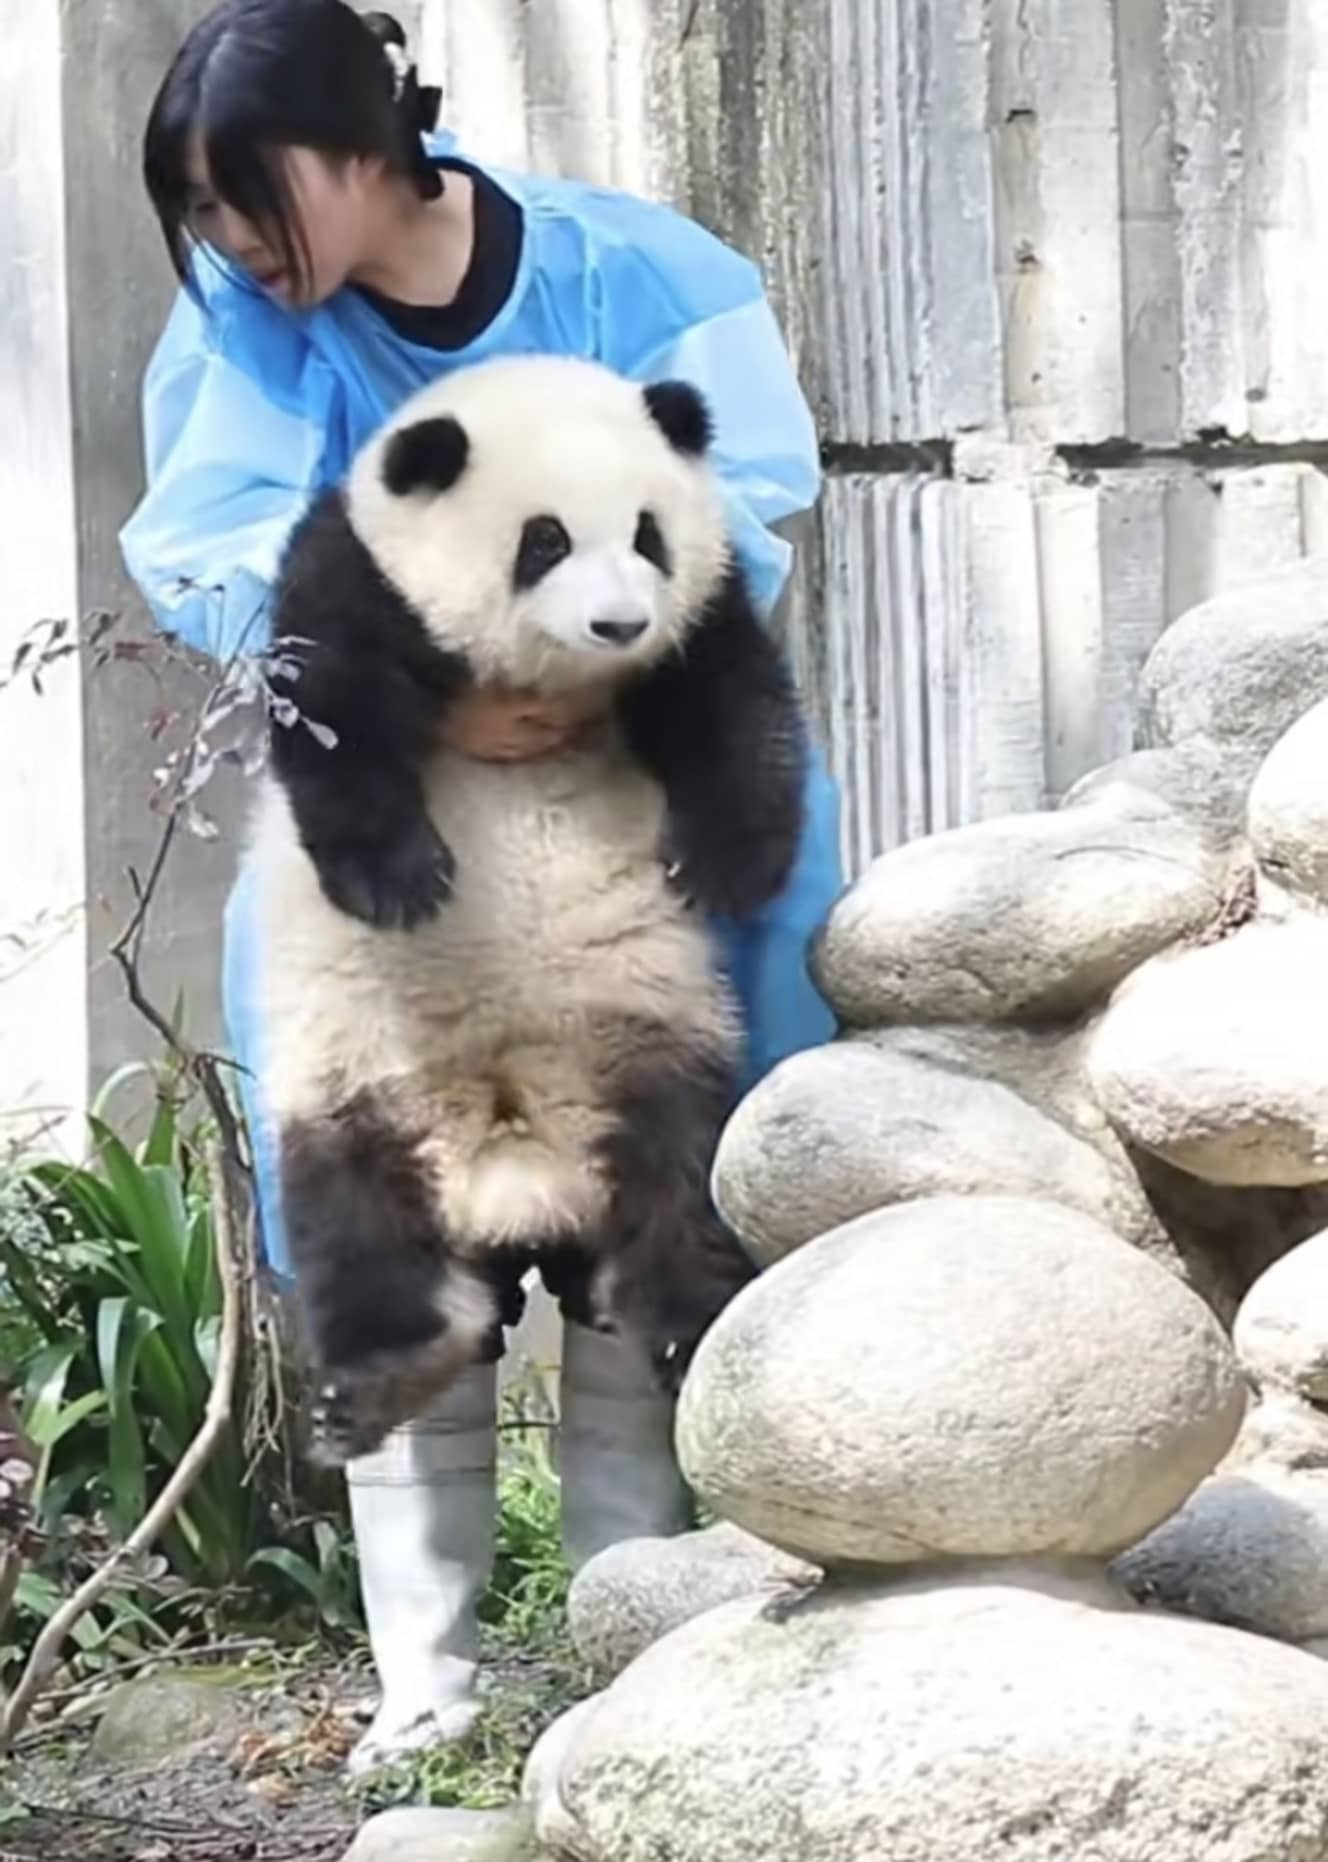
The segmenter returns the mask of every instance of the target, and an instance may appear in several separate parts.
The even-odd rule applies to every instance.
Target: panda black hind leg
[[[415,1136],[370,1092],[360,1092],[315,1115],[287,1123],[281,1137],[283,1207],[297,1292],[315,1358],[320,1386],[312,1421],[311,1457],[325,1465],[338,1465],[377,1448],[392,1429],[422,1413],[472,1364],[495,1360],[502,1352],[503,1294],[497,1283],[451,1250],[432,1193],[416,1155]]]
[[[612,1185],[609,1223],[597,1265],[589,1277],[587,1321],[601,1330],[627,1329],[642,1340],[661,1385],[672,1394],[679,1389],[700,1339],[738,1291],[756,1276],[755,1267],[712,1205],[709,1174],[718,1140],[736,1098],[736,1078],[729,1062],[663,1025],[627,1027],[612,1081],[613,1128],[602,1142],[599,1157]]]

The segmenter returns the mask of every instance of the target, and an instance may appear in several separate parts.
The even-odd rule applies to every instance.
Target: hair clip
[[[393,75],[393,99],[395,103],[400,101],[412,69],[411,63],[407,52],[403,47],[391,42],[385,42],[382,48]]]

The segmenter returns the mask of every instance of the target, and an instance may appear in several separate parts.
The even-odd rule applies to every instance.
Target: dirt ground
[[[345,1788],[339,1764],[359,1731],[355,1711],[367,1685],[362,1671],[328,1661],[305,1667],[300,1673],[226,1691],[237,1722],[186,1753],[135,1768],[100,1761],[93,1751],[92,1726],[66,1734],[53,1732],[20,1751],[0,1782],[0,1862],[177,1862],[340,1862],[366,1812]]]
[[[338,1665],[329,1659],[302,1663],[297,1671],[228,1692],[239,1720],[189,1753],[135,1769],[100,1763],[92,1752],[92,1726],[33,1738],[0,1777],[0,1862],[341,1862],[362,1822],[391,1802],[432,1801],[428,1771],[386,1776],[364,1793],[348,1789],[341,1763],[361,1730],[372,1695],[363,1660]],[[447,1782],[491,1795],[516,1776],[520,1755],[561,1705],[559,1672],[494,1649],[485,1670],[484,1695],[502,1704],[503,1724],[489,1730],[472,1780],[462,1758],[450,1766]],[[496,1807],[480,1795],[477,1807]]]

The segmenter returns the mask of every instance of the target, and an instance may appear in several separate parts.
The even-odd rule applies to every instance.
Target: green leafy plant
[[[170,1073],[154,1072],[155,1109],[147,1135],[131,1150],[105,1117],[108,1097],[137,1070],[125,1069],[104,1092],[90,1121],[91,1156],[81,1167],[51,1158],[27,1159],[0,1178],[0,1326],[9,1342],[20,1415],[40,1458],[32,1499],[42,1544],[20,1581],[8,1627],[0,1622],[0,1674],[9,1669],[74,1580],[134,1528],[190,1447],[208,1403],[219,1341],[221,1297],[201,1133],[187,1126]],[[219,1446],[159,1542],[159,1555],[130,1569],[75,1634],[80,1665],[152,1648],[154,1639],[215,1628],[222,1614],[310,1612],[328,1629],[349,1629],[358,1617],[354,1556],[345,1520],[333,1510],[324,1518],[295,1503],[280,1454],[245,1443],[256,1354],[249,1341],[231,1418]]]
[[[501,1420],[501,1452],[499,1462],[499,1516],[494,1570],[480,1606],[480,1617],[516,1644],[535,1643],[560,1624],[571,1576],[562,1551],[560,1482],[551,1450],[554,1427],[533,1383],[516,1383],[505,1390]]]
[[[357,1560],[352,1536],[344,1523],[321,1517],[311,1523],[312,1558],[286,1545],[262,1545],[247,1562],[250,1572],[273,1572],[309,1600],[319,1621],[331,1630],[354,1630],[362,1624],[358,1595]]]
[[[220,1287],[214,1258],[210,1207],[196,1149],[180,1131],[175,1104],[163,1093],[150,1131],[135,1156],[99,1115],[89,1118],[95,1155],[86,1168],[51,1160],[29,1163],[18,1178],[37,1226],[22,1240],[0,1233],[0,1261],[12,1300],[42,1342],[24,1365],[22,1411],[27,1431],[44,1456],[39,1521],[51,1530],[70,1508],[101,1512],[115,1536],[126,1536],[191,1442],[208,1400],[220,1321]],[[247,1476],[239,1423],[233,1421],[218,1452],[166,1533],[163,1547],[173,1571],[188,1583],[222,1586],[240,1580],[255,1540],[259,1495]]]

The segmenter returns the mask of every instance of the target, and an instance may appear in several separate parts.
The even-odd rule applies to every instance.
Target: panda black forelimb
[[[806,730],[792,676],[779,645],[756,614],[736,567],[686,640],[684,648],[627,688],[620,699],[620,714],[629,748],[664,787],[668,805],[667,842],[662,854],[688,898],[712,912],[741,920],[779,894],[795,861],[803,827],[803,800],[808,751]]]
[[[319,499],[293,532],[278,581],[274,615],[275,662],[270,681],[276,706],[269,737],[273,769],[290,802],[300,840],[316,869],[323,894],[341,911],[378,927],[407,929],[433,915],[450,894],[455,865],[425,810],[420,773],[446,709],[471,683],[465,662],[433,647],[419,618],[384,578],[350,525],[342,496],[334,491]]]

